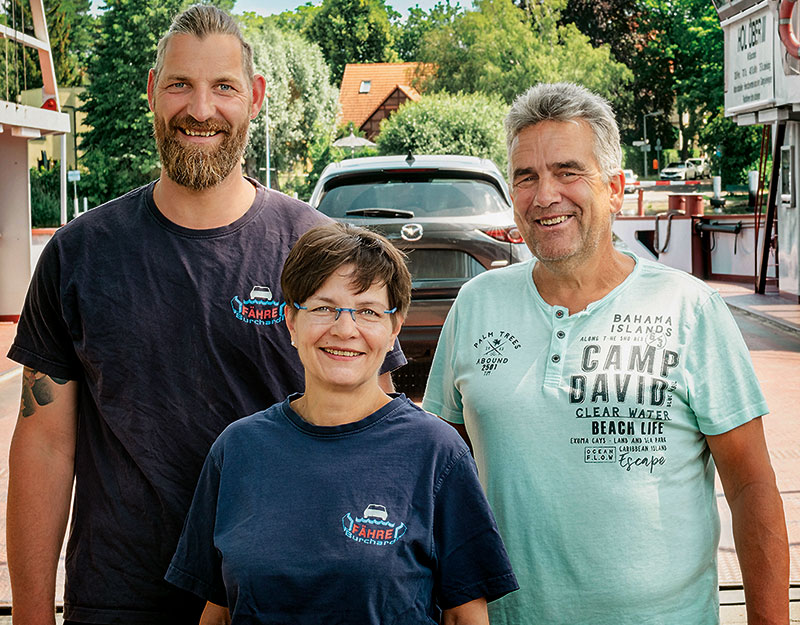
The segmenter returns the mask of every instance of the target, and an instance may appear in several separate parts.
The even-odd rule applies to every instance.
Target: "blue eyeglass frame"
[[[342,312],[349,312],[352,320],[355,324],[356,322],[355,312],[359,309],[348,308],[344,307],[332,307],[328,306],[337,312],[334,318],[334,323],[337,322]],[[307,306],[301,306],[295,302],[294,307],[299,310],[308,310]],[[393,309],[383,311],[384,314],[392,314],[397,311],[397,307],[391,308]]]

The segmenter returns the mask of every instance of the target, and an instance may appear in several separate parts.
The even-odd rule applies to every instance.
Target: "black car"
[[[404,352],[411,362],[427,362],[432,358],[442,325],[460,287],[469,279],[487,270],[505,266],[532,257],[513,221],[513,212],[507,186],[497,167],[489,160],[463,156],[407,156],[356,158],[332,164],[324,169],[310,199],[311,205],[334,219],[369,228],[381,233],[407,254],[413,280],[412,303],[400,337]]]

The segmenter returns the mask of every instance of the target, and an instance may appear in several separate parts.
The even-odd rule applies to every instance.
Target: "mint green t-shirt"
[[[721,297],[702,282],[682,272],[637,257],[634,271],[608,295],[572,316],[566,308],[546,304],[531,279],[534,260],[482,274],[463,287],[444,325],[422,407],[452,422],[466,424],[481,477],[520,585],[520,590],[489,606],[492,625],[702,625],[718,623],[717,554],[719,523],[714,490],[714,467],[704,435],[721,434],[768,412],[742,336]]]

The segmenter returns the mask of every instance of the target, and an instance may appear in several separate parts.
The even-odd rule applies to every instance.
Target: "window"
[[[359,89],[359,93],[369,93],[370,91],[371,85],[371,81],[361,81]]]

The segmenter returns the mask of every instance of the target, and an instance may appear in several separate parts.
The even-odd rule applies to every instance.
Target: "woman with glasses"
[[[387,351],[392,349],[410,302],[411,280],[402,255],[386,239],[365,229],[334,223],[314,228],[300,238],[287,259],[281,283],[286,305],[286,323],[305,370],[305,392],[229,426],[214,444],[206,460],[176,553],[166,577],[169,581],[210,601],[200,622],[323,624],[488,624],[486,603],[518,588],[466,445],[452,427],[417,407],[403,395],[386,395],[378,385],[378,372]]]

